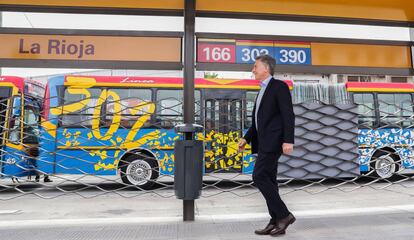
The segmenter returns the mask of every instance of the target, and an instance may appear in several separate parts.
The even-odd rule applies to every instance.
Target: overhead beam
[[[319,22],[365,24],[396,26],[414,26],[414,1],[366,0],[349,0],[345,1],[329,0],[253,0],[249,1],[245,0],[198,0],[195,8],[197,16],[242,18],[253,19],[263,19],[296,21]],[[62,0],[24,0],[20,1],[12,0],[0,0],[0,11],[54,12],[80,13],[120,14],[149,15],[157,15],[182,16],[184,11],[184,0],[166,0],[148,1],[126,0],[111,1],[103,0],[89,0],[91,1],[77,0],[68,1]]]
[[[177,16],[182,16],[183,12],[184,4],[183,0],[165,0],[149,1],[127,0],[110,1],[104,0],[92,0],[88,1],[80,0],[73,0],[69,1],[63,0],[24,0],[20,1],[12,0],[0,0],[0,11],[14,11],[37,12],[67,13],[104,14],[136,15],[154,15]]]

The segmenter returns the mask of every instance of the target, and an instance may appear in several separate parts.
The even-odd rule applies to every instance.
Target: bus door
[[[243,121],[242,106],[244,91],[240,90],[209,89],[205,91],[204,104],[205,108],[204,115],[205,137],[206,138],[205,145],[206,149],[205,156],[205,172],[242,172],[242,161],[241,154],[239,154],[237,144],[242,132]]]
[[[3,160],[4,148],[6,141],[6,137],[5,130],[8,127],[6,123],[8,109],[10,109],[8,107],[10,103],[12,89],[9,87],[0,87],[0,136],[1,140],[0,159],[0,168],[2,171],[3,167]]]
[[[15,177],[20,177],[25,176],[32,174],[33,164],[33,159],[29,159],[27,154],[28,146],[25,140],[25,135],[23,131],[25,114],[22,112],[25,102],[22,95],[16,95],[8,102],[7,106],[9,106],[6,112],[6,131],[2,132],[3,137],[2,156],[2,176]],[[34,124],[37,125],[37,122]]]

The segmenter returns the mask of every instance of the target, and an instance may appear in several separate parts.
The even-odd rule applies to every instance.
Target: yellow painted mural
[[[154,102],[141,102],[129,109],[128,114],[136,117],[135,122],[128,127],[122,127],[122,116],[123,106],[121,106],[121,99],[118,93],[109,89],[102,89],[96,102],[90,103],[92,95],[89,89],[93,84],[92,80],[90,82],[81,86],[77,85],[76,86],[68,85],[67,90],[70,94],[76,94],[82,97],[80,101],[57,107],[51,109],[51,113],[56,116],[74,113],[81,110],[86,106],[92,106],[92,113],[91,126],[85,128],[83,139],[81,131],[74,131],[69,128],[64,128],[59,139],[63,139],[63,145],[58,149],[74,149],[83,150],[94,159],[94,170],[116,170],[120,161],[121,153],[123,154],[132,149],[149,149],[155,154],[159,163],[160,171],[168,173],[173,173],[174,159],[173,150],[175,141],[181,137],[172,131],[168,131],[164,129],[153,129],[143,128],[144,124],[150,120],[151,115],[155,113],[156,105]],[[251,165],[253,158],[246,158],[243,160],[247,153],[239,152],[237,144],[241,136],[241,131],[231,131],[227,133],[216,132],[215,130],[211,130],[205,134],[201,133],[197,134],[197,139],[204,141],[205,149],[205,168],[206,172],[240,172],[245,168]],[[102,119],[101,108],[109,100],[111,104],[111,122],[105,122],[105,126],[103,129],[101,119]],[[122,131],[122,136],[119,131],[124,128],[128,131]],[[81,144],[88,141],[88,145]]]

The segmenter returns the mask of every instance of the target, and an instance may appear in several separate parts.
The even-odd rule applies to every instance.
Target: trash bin
[[[174,187],[176,198],[184,200],[192,200],[197,199],[201,195],[203,166],[203,158],[204,152],[203,141],[194,139],[197,132],[201,132],[204,128],[200,125],[192,124],[183,124],[175,127],[176,132],[186,134],[190,133],[192,137],[188,140],[176,140],[174,151]]]

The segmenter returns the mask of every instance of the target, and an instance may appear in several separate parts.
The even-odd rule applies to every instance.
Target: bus
[[[174,174],[174,141],[181,137],[173,128],[183,122],[183,78],[80,76],[61,76],[50,79],[46,87],[41,127],[40,154],[38,165],[39,171],[46,174],[119,175],[125,184],[137,186],[142,189],[150,189],[160,176],[168,176]],[[195,123],[205,126],[204,131],[197,134],[196,138],[204,141],[204,173],[233,173],[252,174],[255,157],[248,153],[239,153],[237,145],[239,139],[251,124],[251,116],[255,99],[259,89],[257,80],[230,80],[197,78],[195,82]],[[392,84],[382,84],[380,88],[368,88],[362,83],[352,83],[329,86],[318,85],[294,86],[292,81],[285,81],[291,90],[295,104],[311,101],[332,104],[338,101],[356,102],[359,112],[358,146],[360,157],[355,159],[362,174],[375,174],[382,178],[387,178],[398,172],[400,168],[413,168],[408,158],[396,158],[397,153],[404,153],[391,142],[381,145],[366,144],[368,136],[395,132],[396,128],[380,128],[376,125],[367,125],[374,117],[376,121],[383,118],[379,110],[382,106],[378,102],[370,104],[365,95],[367,90],[376,102],[380,93],[375,91],[389,92],[399,99],[400,88]],[[390,159],[394,160],[387,174],[383,173],[390,164]],[[367,109],[376,114],[371,116]],[[394,153],[389,154],[392,148]]]
[[[0,133],[0,137],[2,142],[0,156],[0,170],[1,178],[7,178],[18,179],[19,177],[36,175],[36,161],[38,154],[40,113],[44,91],[44,86],[40,83],[19,77],[7,76],[0,76],[0,122],[1,126]]]
[[[174,142],[181,136],[173,130],[176,125],[183,122],[183,78],[80,76],[63,76],[50,79],[46,87],[42,125],[40,156],[39,166],[42,173],[67,174],[120,175],[122,182],[149,189],[160,175],[172,175],[174,171]],[[205,126],[204,131],[196,136],[205,141],[205,173],[219,172],[252,173],[254,158],[247,154],[238,153],[237,143],[243,132],[251,123],[251,113],[259,85],[257,81],[247,80],[231,80],[195,79],[195,123]]]
[[[348,82],[345,87],[349,93],[352,100],[358,107],[358,124],[359,128],[358,137],[359,155],[360,171],[365,174],[369,173],[377,177],[386,179],[399,174],[408,173],[412,173],[414,168],[414,157],[412,131],[414,127],[413,101],[414,85],[410,83],[392,83]]]

